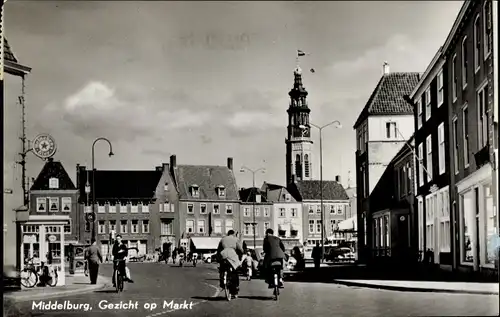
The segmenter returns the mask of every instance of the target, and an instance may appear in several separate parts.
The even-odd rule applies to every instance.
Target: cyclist
[[[270,228],[266,230],[266,236],[263,241],[263,252],[265,253],[264,260],[264,267],[266,274],[266,282],[269,286],[269,288],[273,288],[274,284],[271,267],[271,263],[276,262],[281,262],[281,275],[283,271],[283,261],[285,258],[285,248],[280,238],[275,236],[274,235],[274,230]],[[279,283],[278,287],[283,288],[283,279],[280,275],[279,279]]]
[[[128,251],[127,247],[122,240],[122,236],[118,234],[116,237],[116,241],[113,247],[112,253],[113,257],[113,275],[112,279],[113,283],[113,287],[116,287],[115,273],[117,269],[120,270],[120,274],[123,276],[124,280],[130,283],[135,283],[126,275],[126,265],[125,263],[128,255]]]
[[[185,248],[181,245],[178,249],[178,254],[177,254],[179,258],[179,263],[182,260],[186,260],[186,252]]]
[[[243,255],[244,251],[239,241],[235,236],[235,232],[233,230],[229,230],[226,236],[221,239],[219,243],[217,252],[217,256],[220,260],[219,274],[220,276],[220,287],[223,288],[225,287],[223,279],[224,279],[224,275],[225,263],[229,262],[233,269],[233,275],[231,280],[235,283],[235,288],[236,294],[233,296],[237,296],[239,289],[239,277],[237,273],[237,270],[240,265],[240,257]]]

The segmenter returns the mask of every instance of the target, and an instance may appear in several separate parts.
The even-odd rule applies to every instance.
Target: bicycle
[[[279,289],[279,285],[282,267],[282,263],[278,261],[271,263],[271,271],[273,275],[273,284],[274,282],[273,289],[273,298],[276,302],[278,300],[280,293]]]
[[[179,266],[182,267],[184,263],[184,254],[180,254],[179,257]]]
[[[229,302],[232,298],[236,298],[236,288],[233,284],[235,276],[233,275],[235,274],[234,270],[231,265],[231,264],[227,262],[228,261],[224,262],[224,266],[223,271],[224,269],[223,278],[223,282],[226,298]]]
[[[114,271],[115,281],[115,285],[116,291],[117,293],[122,292],[123,292],[124,286],[124,276],[122,276],[120,268],[120,263],[123,262],[124,264],[125,260],[123,259],[118,259],[120,260],[115,260],[116,264],[115,270]]]
[[[33,288],[40,281],[45,278],[44,284],[50,287],[56,287],[58,280],[58,275],[57,270],[50,266],[46,266],[42,261],[42,265],[37,270],[37,266],[33,262],[33,258],[30,258],[25,261],[26,265],[21,272],[21,283],[23,287],[29,288]],[[23,277],[23,273],[26,275]]]

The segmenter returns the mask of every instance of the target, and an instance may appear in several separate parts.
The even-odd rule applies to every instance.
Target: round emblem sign
[[[55,235],[50,235],[48,238],[49,242],[55,242],[57,239]]]
[[[33,144],[33,153],[40,158],[45,159],[52,157],[56,152],[57,148],[55,141],[53,137],[47,134],[41,134],[37,136],[36,136],[32,142]]]
[[[400,216],[400,221],[404,221],[405,220],[405,216]]]
[[[95,220],[95,215],[92,211],[91,213],[87,213],[87,220],[90,222],[94,222]]]

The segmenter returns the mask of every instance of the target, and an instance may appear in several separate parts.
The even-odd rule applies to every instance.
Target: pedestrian
[[[315,268],[319,268],[320,266],[321,259],[322,255],[321,252],[321,248],[319,242],[317,242],[315,247],[313,248],[312,253],[312,257],[314,261],[314,264]]]
[[[68,251],[69,269],[69,273],[70,275],[74,275],[75,267],[75,262],[74,245],[70,243],[68,247]]]
[[[88,264],[88,269],[90,277],[90,280],[91,284],[97,284],[97,280],[99,269],[99,263],[103,263],[103,259],[99,248],[96,244],[96,240],[93,238],[91,241],[91,245],[86,251],[85,258]]]

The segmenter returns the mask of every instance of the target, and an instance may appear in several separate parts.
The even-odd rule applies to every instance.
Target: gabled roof
[[[18,63],[18,61],[14,54],[13,53],[9,44],[6,38],[4,36],[4,59],[5,61],[9,61],[14,63]]]
[[[284,186],[270,183],[264,182],[261,188],[262,191],[274,190],[278,189],[285,188]]]
[[[359,116],[355,123],[353,128],[356,129],[359,125],[364,120],[370,115],[413,115],[413,108],[403,98],[404,95],[410,95],[413,90],[419,82],[419,73],[415,72],[397,72],[383,75]]]
[[[288,189],[291,194],[295,196],[298,201],[311,200],[321,200],[321,182],[318,180],[302,180],[291,184]],[[335,181],[331,181],[323,180],[323,200],[350,200],[345,190],[341,184]]]
[[[95,173],[95,199],[101,201],[116,201],[120,200],[141,201],[150,200],[155,197],[155,193],[163,172],[155,170],[106,170],[86,171],[83,166],[79,176],[79,188],[81,200],[85,201],[86,198],[85,187],[87,180],[87,171],[89,175],[89,181],[91,189],[90,197],[92,197],[92,178]]]
[[[239,200],[238,190],[235,178],[232,170],[225,166],[191,165],[178,165],[174,169],[176,183],[178,188],[180,199],[199,200]],[[191,197],[190,187],[196,184],[199,188],[199,197]],[[224,186],[225,190],[225,197],[219,197],[216,189],[219,186]]]
[[[291,197],[289,202],[297,202],[297,201],[293,195],[291,195],[287,189],[283,187],[276,189],[272,189],[267,192],[267,195],[268,201],[273,202],[287,202],[286,200],[286,196],[288,193]]]
[[[257,194],[261,195],[261,203],[266,203],[267,201],[265,193],[261,189],[254,187],[250,188],[242,189],[239,191],[239,195],[240,199],[243,203],[248,202],[256,202],[256,196]]]
[[[49,178],[57,178],[59,181],[59,186],[58,190],[75,190],[76,188],[70,177],[63,166],[61,162],[49,159],[45,164],[42,169],[32,186],[30,190],[51,190],[49,187]]]

